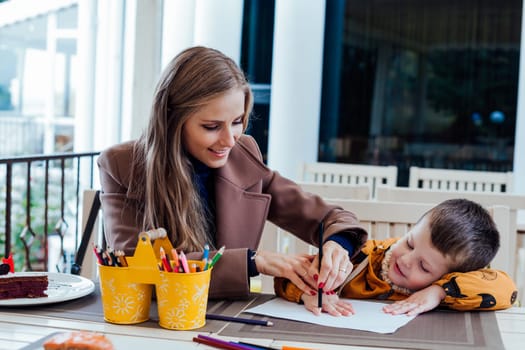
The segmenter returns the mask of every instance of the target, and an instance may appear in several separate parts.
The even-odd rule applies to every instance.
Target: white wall
[[[293,179],[297,177],[299,166],[303,161],[313,162],[317,160],[322,77],[323,41],[324,33],[325,1],[277,0],[276,5],[273,56],[273,63],[270,114],[268,149],[268,165],[285,176]]]

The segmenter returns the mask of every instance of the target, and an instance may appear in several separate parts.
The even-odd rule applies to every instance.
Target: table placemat
[[[459,350],[486,349],[504,349],[495,314],[491,311],[473,312],[461,312],[449,310],[433,310],[433,311],[420,315],[406,325],[392,334],[382,334],[371,332],[348,329],[335,328],[288,320],[271,318],[274,326],[270,327],[236,324],[230,324],[218,333],[224,336],[276,339],[284,341],[291,341],[362,346],[384,347],[406,349],[455,349]],[[256,306],[270,299],[266,297],[255,299],[249,307]],[[252,314],[243,313],[242,317]]]
[[[40,305],[5,307],[0,308],[1,312],[9,312],[35,315],[37,316],[54,317],[62,319],[85,320],[95,322],[106,322],[104,319],[99,285],[97,284],[93,293],[87,296],[74,300],[51,304]],[[214,313],[219,313],[229,316],[234,316],[243,310],[245,306],[249,303],[249,300],[231,302],[216,301],[210,300],[208,303],[208,311]],[[152,300],[150,308],[150,319],[147,321],[133,325],[139,327],[160,328],[156,301]],[[198,329],[197,331],[216,333],[227,324],[223,321],[210,320],[206,320],[206,325]],[[249,316],[250,318],[263,319],[269,319],[262,316],[256,317]]]
[[[464,350],[504,349],[494,312],[460,312],[445,310],[436,310],[421,315],[391,335],[347,329],[335,328],[256,315],[241,311],[265,302],[276,296],[263,294],[254,294],[246,300],[209,300],[207,312],[231,316],[239,315],[245,318],[270,320],[274,323],[273,327],[250,325],[211,320],[207,320],[205,326],[196,330],[205,333],[209,332],[231,337],[261,338],[305,342],[350,345],[358,345],[410,349],[453,349]],[[48,305],[21,307],[1,307],[2,312],[24,313],[64,319],[79,319],[97,322],[104,322],[100,292],[97,285],[94,293],[79,299]],[[150,320],[134,325],[140,327],[159,328],[156,302],[152,301],[150,312]]]

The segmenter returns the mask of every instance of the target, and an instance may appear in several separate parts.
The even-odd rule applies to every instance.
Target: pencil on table
[[[239,317],[222,315],[207,313],[206,315],[206,319],[217,320],[225,321],[230,322],[234,322],[248,324],[265,326],[269,326],[270,327],[274,325],[274,323],[270,321],[266,320],[251,319]]]

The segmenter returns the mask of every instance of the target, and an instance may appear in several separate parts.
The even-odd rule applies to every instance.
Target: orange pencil
[[[173,270],[174,272],[178,272],[180,263],[179,262],[179,258],[177,252],[175,248],[173,248],[172,247],[171,252],[173,259],[173,266],[174,266]]]
[[[122,267],[128,267],[127,261],[125,256],[124,252],[120,250],[121,251],[117,251],[118,254],[117,257]]]
[[[196,263],[192,263],[190,267],[190,272],[194,273],[197,272],[197,265]]]

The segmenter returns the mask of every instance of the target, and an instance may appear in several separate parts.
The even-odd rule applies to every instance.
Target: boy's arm
[[[274,277],[274,288],[276,295],[286,300],[298,303],[302,303],[301,297],[304,292],[300,289],[288,279],[279,277]]]
[[[503,271],[491,269],[482,269],[463,273],[453,272],[445,275],[433,284],[440,286],[444,289],[446,295],[441,304],[452,309],[463,311],[474,310],[497,310],[509,308],[513,305],[517,297],[517,289],[511,278]]]

